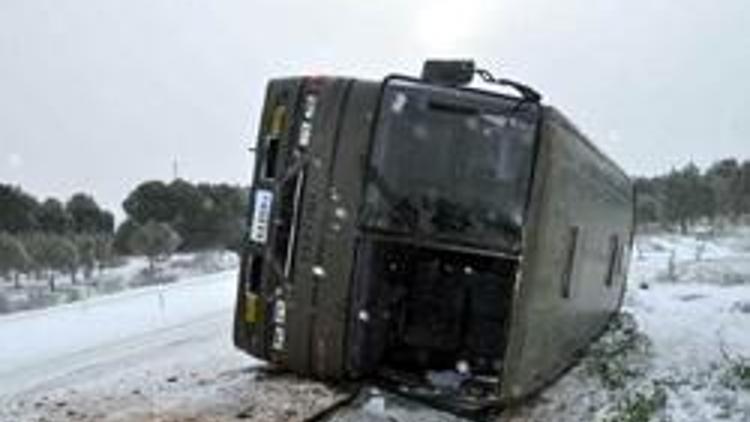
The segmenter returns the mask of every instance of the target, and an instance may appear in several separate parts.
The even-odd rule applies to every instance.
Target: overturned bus
[[[628,176],[599,150],[556,109],[541,104],[539,94],[524,85],[494,78],[487,72],[474,69],[472,62],[428,62],[421,78],[392,75],[379,82],[335,77],[302,77],[270,80],[259,129],[254,184],[250,196],[248,239],[241,265],[234,330],[234,343],[244,351],[302,375],[335,380],[378,379],[407,392],[470,409],[504,404],[534,392],[560,374],[600,332],[622,303],[635,219],[633,188]],[[472,74],[479,73],[485,81],[503,84],[519,95],[468,87]]]

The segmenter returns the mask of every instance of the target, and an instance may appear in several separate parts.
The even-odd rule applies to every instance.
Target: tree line
[[[96,268],[101,268],[113,258],[112,247],[112,238],[114,230],[114,217],[112,213],[100,207],[92,197],[84,193],[75,193],[65,203],[55,198],[49,198],[41,202],[18,187],[0,183],[0,277],[11,280],[19,287],[21,275],[34,275],[38,278],[48,277],[50,289],[54,291],[56,274],[67,273],[75,283],[79,272],[83,272],[84,277],[89,278]]]
[[[128,218],[119,226],[115,238],[116,249],[124,253],[133,252],[132,235],[138,228],[150,223],[162,224],[162,228],[170,228],[180,240],[179,250],[190,251],[209,249],[219,249],[238,250],[244,232],[247,189],[226,184],[191,183],[178,179],[170,183],[155,181],[144,182],[135,188],[122,203]]]
[[[207,249],[238,250],[244,233],[245,189],[227,184],[194,184],[179,179],[169,183],[150,181],[140,184],[128,194],[122,204],[128,218],[115,229],[113,213],[99,206],[91,195],[79,192],[65,201],[53,198],[40,201],[17,186],[0,184],[0,277],[13,282],[19,287],[23,276],[49,279],[50,289],[54,290],[56,275],[68,274],[74,284],[79,274],[88,279],[97,268],[101,269],[119,255],[139,254],[147,257],[152,271],[156,262],[167,257],[177,250],[192,251]]]
[[[685,233],[700,222],[715,228],[728,224],[737,224],[741,216],[750,214],[750,160],[740,161],[733,158],[726,158],[709,165],[704,171],[692,163],[671,171],[666,174],[653,177],[641,177],[635,179],[637,202],[636,216],[639,224],[658,224],[666,228],[675,228]]]

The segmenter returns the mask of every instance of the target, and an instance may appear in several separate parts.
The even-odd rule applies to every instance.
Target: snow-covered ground
[[[512,422],[573,422],[590,421],[613,422],[645,422],[650,421],[691,422],[714,421],[750,422],[750,339],[750,230],[740,230],[735,233],[711,239],[672,235],[640,236],[637,240],[637,249],[630,267],[629,286],[622,315],[607,334],[592,347],[588,355],[548,389],[522,406],[505,411],[496,420]],[[424,410],[400,403],[399,399],[378,394],[362,398],[358,405],[340,413],[336,421],[456,421],[460,419],[438,413],[426,414]],[[742,378],[736,373],[744,367]]]
[[[652,420],[678,422],[716,420],[750,422],[750,382],[737,378],[732,372],[741,362],[741,357],[750,358],[750,232],[741,230],[731,235],[708,239],[671,235],[639,236],[631,265],[624,312],[633,317],[635,333],[614,332],[607,335],[579,365],[528,405],[510,412],[510,421],[580,421],[635,422]],[[608,350],[625,350],[615,355],[607,354]],[[634,343],[632,347],[620,347],[627,342]]]
[[[68,274],[56,274],[54,292],[50,287],[48,277],[38,279],[25,276],[19,280],[19,286],[9,282],[0,283],[0,315],[50,307],[68,303],[83,301],[103,295],[111,294],[135,288],[160,284],[167,284],[190,277],[223,271],[237,266],[237,256],[232,253],[216,251],[206,251],[195,253],[182,253],[174,255],[164,262],[158,263],[155,271],[148,271],[148,261],[143,257],[118,257],[118,265],[94,271],[86,280],[80,270],[75,283]]]
[[[310,415],[327,406],[340,395],[319,384],[286,376],[274,376],[266,374],[261,363],[235,350],[231,342],[231,327],[236,284],[236,270],[189,278],[167,285],[152,286],[43,310],[0,316],[0,421],[184,421],[197,415],[202,420],[231,420],[244,413],[269,421],[287,417]]]
[[[234,296],[233,272],[187,279],[178,284],[149,287],[43,310],[26,312],[0,318],[0,394],[16,391],[23,388],[25,384],[31,386],[40,380],[54,378],[58,370],[69,371],[76,362],[86,365],[100,355],[103,349],[110,349],[114,352],[127,352],[134,348],[145,348],[144,341],[149,333],[180,329],[197,325],[232,312],[228,305]]]
[[[235,273],[230,271],[160,287],[150,287],[47,310],[0,317],[0,420],[15,421],[146,421],[303,420],[344,395],[323,385],[265,371],[260,363],[234,350],[230,340]],[[741,231],[733,235],[707,239],[670,235],[639,236],[630,269],[629,287],[623,316],[612,330],[592,348],[590,354],[554,384],[524,406],[504,412],[499,421],[600,421],[604,422],[687,421],[711,421],[750,422],[750,380],[742,378],[743,358],[750,358],[750,231]],[[456,421],[454,417],[421,408],[404,400],[370,391],[331,419],[339,421]]]

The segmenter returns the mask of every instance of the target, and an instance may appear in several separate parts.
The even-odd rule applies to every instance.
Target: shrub
[[[606,419],[606,422],[647,422],[652,421],[655,416],[666,407],[668,397],[665,388],[657,382],[653,382],[650,388],[644,388],[636,392],[625,397],[625,399],[618,404],[616,414]]]
[[[645,371],[643,363],[638,360],[649,355],[651,344],[650,340],[640,331],[634,318],[629,313],[622,313],[611,321],[607,332],[602,338],[591,346],[588,357],[585,364],[589,372],[599,377],[604,386],[611,390],[622,388],[626,385],[628,380],[642,375]]]

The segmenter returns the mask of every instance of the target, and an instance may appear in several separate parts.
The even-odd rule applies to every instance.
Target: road
[[[231,271],[184,280],[171,285],[146,288],[50,309],[0,317],[0,421],[187,421],[221,421],[238,419],[256,421],[302,421],[346,396],[318,382],[298,379],[290,375],[274,375],[265,371],[262,363],[235,350],[230,340],[236,275]]]
[[[341,395],[321,384],[284,375],[268,375],[260,362],[235,350],[230,340],[235,288],[235,272],[229,272],[190,278],[174,284],[140,289],[46,310],[23,313],[0,318],[0,421],[186,421],[217,421],[242,419],[261,421],[286,420],[303,420],[339,399]]]

